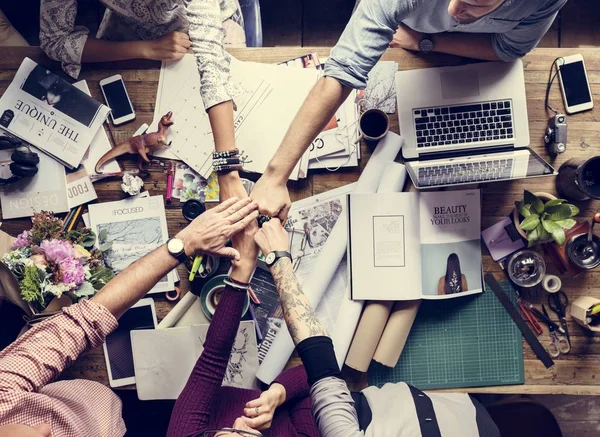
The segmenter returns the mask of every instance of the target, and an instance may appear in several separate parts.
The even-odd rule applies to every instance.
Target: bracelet
[[[235,156],[240,154],[239,148],[235,148],[231,150],[216,152],[218,151],[213,152],[213,159],[224,158]]]
[[[238,157],[232,157],[228,158],[223,158],[213,159],[213,166],[219,165],[230,164],[238,164],[242,163],[242,160]]]
[[[250,287],[250,284],[243,284],[239,282],[234,280],[230,277],[228,277],[223,280],[223,283],[237,290],[247,292]]]
[[[239,164],[235,164],[237,165],[224,165],[214,166],[213,169],[216,173],[226,173],[243,169],[243,165]]]

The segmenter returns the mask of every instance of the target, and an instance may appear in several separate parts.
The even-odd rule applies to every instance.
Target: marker
[[[175,166],[174,162],[171,162],[171,164],[167,177],[167,185],[166,202],[171,204],[172,198],[173,182],[174,180]]]
[[[252,289],[251,287],[248,287],[248,293],[250,297],[250,298],[256,305],[260,305],[261,302],[256,294]]]
[[[203,260],[203,256],[196,256],[193,263],[189,276],[189,281],[193,281],[195,277],[196,273],[197,274]]]

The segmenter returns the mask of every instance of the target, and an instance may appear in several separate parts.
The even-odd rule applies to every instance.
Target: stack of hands
[[[184,242],[186,255],[207,254],[231,258],[232,262],[231,279],[248,284],[255,268],[259,250],[265,255],[273,251],[289,251],[288,235],[283,226],[282,222],[275,213],[269,214],[276,216],[259,229],[257,219],[259,214],[257,201],[249,198],[239,180],[232,177],[230,181],[220,180],[222,203],[199,216],[176,236]],[[247,403],[243,415],[237,419],[234,425],[236,429],[259,430],[270,428],[276,409],[286,401],[286,390],[281,384],[273,383],[260,397]],[[261,178],[252,194],[270,198],[266,213],[273,211],[286,218],[289,211],[290,199],[285,184],[281,187],[261,183]],[[232,247],[225,246],[231,238]]]

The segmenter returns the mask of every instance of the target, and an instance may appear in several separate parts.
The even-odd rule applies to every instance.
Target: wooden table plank
[[[600,378],[596,378],[596,369],[600,369],[600,338],[593,335],[572,321],[569,315],[569,324],[573,345],[572,353],[560,357],[553,368],[546,370],[536,358],[528,345],[524,344],[526,384],[518,386],[471,388],[462,391],[485,393],[529,393],[600,394]],[[141,123],[152,121],[160,64],[141,60],[108,64],[87,65],[80,76],[87,80],[93,96],[101,101],[98,80],[118,72],[123,76],[137,112],[136,122],[116,127],[109,124],[107,129],[115,142],[127,139]],[[541,156],[546,156],[542,138],[546,126],[548,114],[544,109],[544,95],[550,66],[554,57],[583,52],[588,70],[593,94],[600,95],[600,51],[592,49],[537,49],[523,59],[524,63],[531,145]],[[487,227],[505,217],[513,209],[514,200],[520,198],[524,189],[555,193],[554,178],[534,179],[483,185],[482,226]],[[597,156],[600,142],[600,110],[597,106],[594,110],[568,117],[569,140],[567,153],[556,158],[552,164],[557,167],[569,158]],[[308,180],[288,184],[292,199],[296,200],[356,181],[372,150],[362,143],[363,158],[358,169],[345,169],[335,172],[323,170],[312,172]],[[8,48],[0,52],[0,92],[5,91],[25,55],[55,70],[59,69],[58,64],[46,58],[36,47]],[[231,54],[242,60],[275,63],[314,51],[325,57],[329,54],[329,48],[319,47],[284,47],[286,48],[230,49]],[[390,49],[383,56],[383,60],[396,60],[402,70],[443,65],[458,65],[468,61],[452,56],[436,54],[412,54],[400,49]],[[82,377],[108,384],[102,351],[99,347],[83,356],[65,373],[65,377]],[[600,298],[600,269],[575,278],[563,278],[564,289],[572,300],[580,296],[590,295]],[[99,181],[95,185],[100,201],[118,200],[124,197],[119,188],[119,181]],[[145,187],[153,194],[165,194],[166,178],[159,165],[153,165],[153,171],[146,180]],[[178,204],[167,205],[167,218],[170,236],[186,225]],[[29,227],[29,220],[5,220],[2,229],[14,235]],[[354,389],[366,385],[366,375],[345,369],[344,375]],[[588,217],[600,208],[600,201],[579,202],[583,217]],[[159,321],[172,308],[172,304],[160,296],[155,298]],[[503,275],[501,268],[485,253],[484,258],[484,270],[492,272],[500,279]],[[558,108],[564,108],[557,83],[550,94],[550,102]],[[396,116],[391,116],[391,130],[398,133],[398,121]],[[134,160],[126,159],[122,163],[127,169],[135,166]],[[190,290],[182,270],[182,291]],[[541,343],[548,344],[547,334],[541,337]],[[549,272],[556,272],[555,267],[549,263]]]

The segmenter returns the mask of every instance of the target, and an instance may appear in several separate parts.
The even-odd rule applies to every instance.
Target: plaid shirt
[[[105,337],[117,327],[117,321],[107,309],[90,301],[83,301],[64,309],[62,313],[36,325],[0,353],[0,425],[13,424],[23,424],[33,426],[48,422],[52,428],[52,437],[103,437],[124,436],[125,426],[121,416],[121,403],[118,397],[108,388],[96,382],[83,380],[62,381],[51,383],[83,352],[103,344]]]

